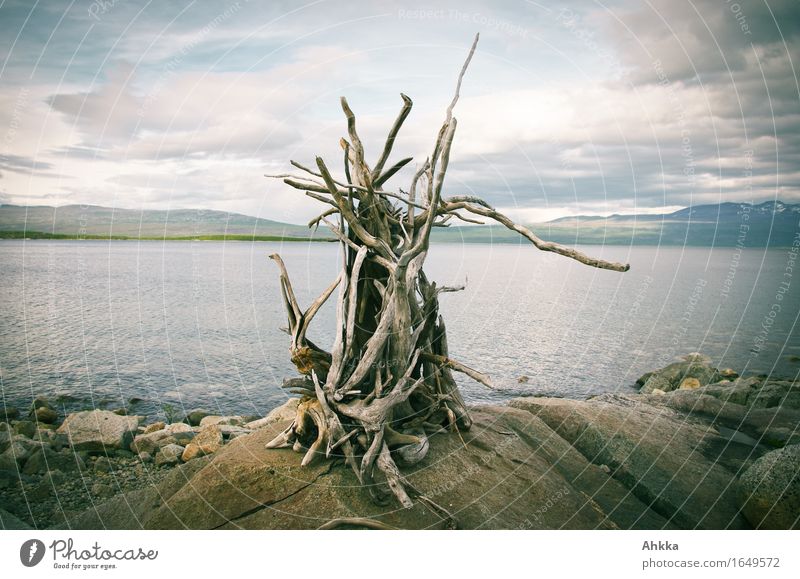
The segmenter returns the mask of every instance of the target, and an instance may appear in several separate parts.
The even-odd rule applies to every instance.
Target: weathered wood
[[[407,157],[386,168],[401,128],[412,107],[412,100],[402,94],[403,107],[393,124],[375,166],[370,170],[356,125],[356,117],[344,96],[340,102],[347,121],[348,139],[341,138],[345,181],[335,180],[322,158],[316,157],[316,170],[292,160],[292,165],[303,173],[271,175],[330,207],[309,223],[309,227],[328,226],[341,244],[342,267],[339,276],[304,312],[299,305],[283,260],[277,255],[270,256],[280,269],[280,285],[287,316],[291,359],[304,378],[286,381],[285,388],[302,395],[294,422],[266,445],[270,448],[290,447],[303,454],[303,466],[322,458],[342,457],[377,502],[393,495],[404,508],[419,500],[438,512],[447,526],[456,526],[454,516],[409,485],[399,467],[422,461],[429,449],[429,438],[441,432],[470,429],[472,420],[451,371],[458,371],[492,389],[491,378],[449,357],[445,324],[439,312],[439,294],[465,288],[440,286],[429,281],[423,270],[433,227],[447,226],[450,218],[479,223],[465,213],[491,219],[519,233],[540,250],[557,253],[590,266],[625,272],[629,266],[593,258],[573,249],[545,241],[526,228],[515,223],[478,196],[441,197],[457,126],[453,112],[459,98],[462,82],[479,40],[477,35],[457,79],[455,93],[436,137],[431,155],[415,171],[408,191],[382,189],[392,177],[412,160]],[[335,338],[330,353],[318,347],[306,338],[310,322],[337,287]],[[324,526],[350,525],[385,528],[379,523],[358,519],[341,519]]]

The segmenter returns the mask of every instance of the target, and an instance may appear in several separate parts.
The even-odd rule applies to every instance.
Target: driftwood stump
[[[413,160],[409,157],[387,166],[397,135],[413,106],[410,98],[401,94],[403,104],[376,162],[370,168],[356,128],[356,119],[344,96],[341,100],[350,138],[339,141],[344,153],[344,179],[335,180],[322,158],[316,157],[316,169],[291,161],[303,174],[270,175],[330,207],[308,224],[312,228],[325,223],[340,241],[343,249],[341,274],[305,311],[298,304],[284,263],[278,254],[270,255],[280,269],[282,295],[288,316],[291,359],[303,377],[284,381],[284,387],[302,397],[293,424],[268,444],[268,448],[291,447],[304,454],[302,465],[331,456],[342,457],[377,502],[384,502],[393,494],[403,506],[410,507],[415,497],[449,517],[446,511],[414,490],[397,466],[415,464],[427,454],[429,437],[439,432],[470,429],[471,418],[451,372],[456,370],[492,388],[490,378],[450,358],[444,321],[439,314],[439,294],[464,288],[439,287],[422,271],[433,227],[445,226],[453,218],[475,223],[467,214],[494,220],[526,237],[537,249],[557,253],[594,267],[625,272],[630,266],[591,258],[571,248],[544,241],[527,228],[517,224],[476,196],[441,197],[441,193],[457,123],[452,113],[458,99],[461,83],[478,41],[477,35],[457,80],[456,90],[430,156],[415,171],[408,191],[385,189],[388,179]],[[338,286],[336,333],[330,353],[307,339],[307,330],[316,313]]]

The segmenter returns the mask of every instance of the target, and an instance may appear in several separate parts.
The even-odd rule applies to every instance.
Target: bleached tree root
[[[529,240],[538,249],[559,254],[597,268],[627,272],[628,265],[592,258],[574,249],[542,240],[526,227],[517,224],[476,196],[441,197],[457,123],[452,114],[459,97],[461,83],[478,41],[477,35],[458,78],[456,91],[429,157],[415,170],[408,192],[384,190],[387,181],[412,160],[407,157],[386,168],[397,136],[414,103],[404,94],[400,113],[390,129],[383,150],[373,168],[367,164],[354,113],[344,97],[340,101],[347,121],[348,139],[340,139],[344,158],[343,177],[334,178],[323,159],[317,157],[314,169],[292,161],[301,174],[273,175],[328,206],[309,226],[327,225],[342,244],[342,271],[326,290],[303,311],[298,303],[285,264],[278,254],[270,255],[280,270],[281,293],[287,314],[291,359],[302,377],[288,380],[283,387],[302,397],[293,423],[266,445],[270,448],[290,447],[303,454],[302,466],[324,458],[342,457],[378,503],[393,495],[402,506],[411,507],[415,499],[435,510],[448,525],[456,526],[451,514],[411,487],[399,468],[423,461],[430,447],[429,438],[440,432],[470,429],[470,415],[451,372],[456,370],[492,389],[492,381],[486,376],[449,356],[444,320],[439,314],[439,294],[464,288],[438,287],[423,272],[432,227],[446,227],[451,217],[474,223],[464,212],[501,223]],[[330,352],[319,347],[306,337],[312,319],[337,289],[335,339]],[[378,523],[360,519],[341,519],[322,526],[354,525],[385,529]]]

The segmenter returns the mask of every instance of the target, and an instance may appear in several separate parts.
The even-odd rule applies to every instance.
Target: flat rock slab
[[[623,483],[637,498],[680,528],[724,529],[750,527],[739,513],[736,499],[735,474],[723,467],[719,455],[719,448],[728,448],[727,444],[720,445],[720,436],[714,429],[668,408],[651,406],[639,398],[603,395],[589,401],[543,398],[527,398],[510,401],[512,406],[526,409],[534,413],[593,464],[607,464],[614,479]]]

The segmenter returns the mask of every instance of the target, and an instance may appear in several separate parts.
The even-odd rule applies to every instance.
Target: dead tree
[[[439,287],[422,271],[433,227],[445,226],[453,218],[475,223],[475,216],[494,220],[526,237],[538,249],[566,256],[589,266],[625,272],[630,266],[591,258],[574,249],[544,241],[527,228],[513,222],[477,196],[441,197],[457,123],[452,113],[457,102],[462,81],[478,41],[477,35],[457,80],[456,89],[430,156],[415,171],[408,190],[389,191],[387,181],[413,159],[405,158],[390,165],[388,161],[399,132],[413,105],[410,98],[401,94],[403,104],[376,162],[370,168],[356,125],[356,119],[344,96],[341,100],[350,139],[341,139],[344,178],[335,178],[319,156],[314,168],[290,161],[302,174],[271,175],[329,207],[308,225],[326,224],[341,243],[343,264],[339,276],[305,311],[300,307],[280,255],[270,255],[280,269],[282,295],[288,317],[291,359],[303,377],[287,380],[283,386],[302,397],[293,424],[268,444],[268,448],[289,447],[304,453],[303,466],[323,457],[342,456],[360,481],[380,503],[390,496],[387,487],[404,506],[411,507],[414,495],[425,501],[406,481],[397,466],[417,463],[427,454],[429,437],[441,431],[470,429],[471,418],[451,371],[461,372],[491,388],[490,378],[450,357],[444,321],[439,314],[439,294],[464,288]],[[312,319],[338,286],[335,338],[330,352],[309,341],[307,332]]]

